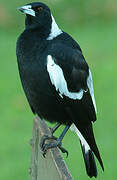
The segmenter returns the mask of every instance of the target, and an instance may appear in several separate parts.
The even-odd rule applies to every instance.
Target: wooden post
[[[54,148],[47,151],[46,158],[44,158],[40,151],[40,141],[41,137],[45,134],[47,135],[51,135],[51,133],[47,125],[44,120],[42,120],[37,117],[35,118],[34,118],[33,137],[30,143],[32,146],[31,164],[30,173],[30,179],[33,180],[73,180],[73,179],[62,157],[61,156],[59,151],[58,148]]]

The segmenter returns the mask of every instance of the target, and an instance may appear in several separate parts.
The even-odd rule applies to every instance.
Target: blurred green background
[[[117,0],[89,0],[85,1],[81,0],[45,0],[44,2],[49,5],[57,22],[62,29],[72,35],[79,43],[83,51],[85,57],[92,71],[94,83],[95,95],[98,112],[98,117],[97,121],[94,125],[95,136],[105,165],[105,172],[103,173],[97,161],[97,165],[99,174],[97,180],[115,180],[117,177],[117,144],[116,146],[117,138],[117,84],[116,80],[117,74],[117,18]],[[31,148],[29,145],[29,140],[32,136],[33,115],[25,98],[21,85],[19,77],[15,52],[17,38],[24,28],[24,15],[19,12],[16,8],[32,1],[24,0],[14,0],[10,1],[4,0],[0,0],[0,120],[0,180],[29,180],[28,169],[30,166],[30,158]],[[64,139],[63,146],[69,150],[69,157],[65,159],[74,179],[84,180],[88,178],[86,174],[79,141],[75,134],[69,131]],[[59,134],[62,130],[61,128],[57,134]]]

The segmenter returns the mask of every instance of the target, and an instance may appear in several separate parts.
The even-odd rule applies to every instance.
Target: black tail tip
[[[86,157],[84,157],[86,169],[87,173],[90,178],[95,177],[96,178],[98,174],[95,160],[93,153],[90,149],[88,152],[83,155],[84,156]],[[101,165],[102,169],[104,172],[104,167],[102,162]]]
[[[97,171],[96,163],[94,157],[94,156],[91,150],[90,151],[89,149],[88,154],[89,158],[88,156],[89,160],[88,170],[87,174],[88,174],[90,178],[95,177],[96,178],[98,174]]]
[[[87,151],[86,153],[85,148],[85,147],[81,145],[84,159],[86,170],[87,174],[90,178],[95,177],[96,179],[98,172],[97,174],[97,169],[95,161],[94,156],[91,150]]]

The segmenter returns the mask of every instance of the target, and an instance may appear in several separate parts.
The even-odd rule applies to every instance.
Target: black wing
[[[73,108],[74,114],[78,114],[78,108],[80,108],[80,110],[82,113],[83,114],[85,113],[88,118],[88,121],[86,119],[84,115],[83,125],[88,122],[95,121],[96,119],[96,112],[94,103],[92,98],[92,90],[89,88],[94,88],[92,87],[94,86],[90,87],[92,82],[91,81],[92,80],[90,76],[88,64],[87,64],[81,51],[77,49],[72,48],[60,43],[57,44],[53,44],[52,47],[49,52],[55,64],[59,66],[62,69],[65,80],[67,84],[68,89],[70,93],[79,93],[82,89],[83,91],[83,96],[80,101],[76,99],[73,104],[72,108]],[[58,77],[59,79],[59,75],[58,73]],[[72,101],[72,97],[70,100]],[[89,80],[90,82],[88,83]]]
[[[48,68],[49,58],[52,63],[49,64],[51,67],[47,69],[49,73],[51,82],[53,84],[60,95],[64,102],[64,107],[69,116],[70,120],[71,118],[71,123],[75,124],[76,128],[77,128],[76,133],[80,131],[81,135],[78,135],[81,141],[81,145],[84,159],[88,175],[91,177],[93,176],[97,177],[97,171],[95,162],[94,157],[92,151],[93,151],[97,158],[103,170],[104,170],[104,168],[102,160],[97,146],[95,140],[92,127],[92,123],[90,123],[96,121],[96,108],[93,91],[92,77],[88,66],[83,56],[81,51],[67,47],[63,45],[55,45],[54,49],[57,51],[51,51],[51,55],[47,59],[47,66]],[[86,142],[85,143],[82,137],[83,136]],[[88,148],[87,150],[87,146],[86,141],[88,144]],[[79,94],[82,96],[77,96],[77,94]],[[65,84],[67,84],[67,89],[65,85]],[[82,94],[83,91],[83,96]]]

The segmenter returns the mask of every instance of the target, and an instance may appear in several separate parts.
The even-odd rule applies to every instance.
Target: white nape
[[[85,149],[85,153],[87,153],[90,149],[90,147],[82,135],[78,129],[75,125],[76,124],[72,124],[70,128],[70,130],[75,132],[79,138],[83,147],[84,144]]]
[[[96,104],[94,94],[93,84],[92,75],[90,69],[89,70],[89,75],[87,79],[87,84],[92,98],[93,103],[95,110],[96,114],[97,112]]]
[[[35,16],[35,11],[33,10],[31,5],[24,5],[26,6],[22,6],[21,8],[25,14],[28,14],[32,16]]]
[[[47,39],[48,40],[52,40],[53,39],[62,33],[63,33],[61,29],[59,29],[58,25],[57,25],[53,16],[51,15],[52,18],[51,31]]]
[[[83,96],[83,89],[82,89],[78,92],[74,93],[76,92],[69,92],[67,85],[67,83],[64,77],[63,71],[62,70],[60,66],[56,64],[52,58],[51,54],[50,56],[49,54],[47,57],[47,71],[48,71],[51,82],[55,87],[57,92],[59,92],[60,97],[63,98],[63,94],[64,95],[70,98],[71,99],[77,100],[75,99],[81,100]]]

